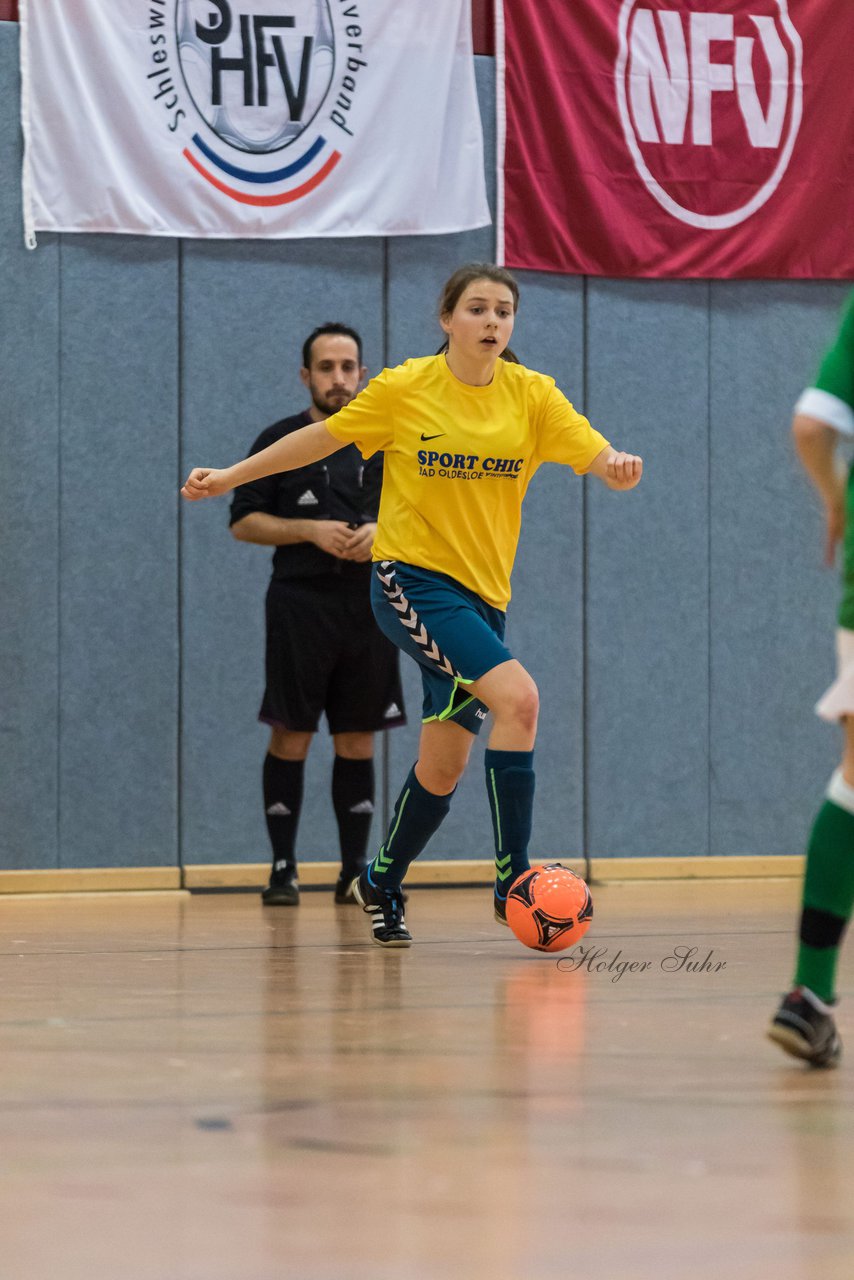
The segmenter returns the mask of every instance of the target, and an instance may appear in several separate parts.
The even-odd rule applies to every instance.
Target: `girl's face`
[[[441,317],[441,325],[456,353],[481,360],[490,356],[497,358],[509,343],[514,324],[514,306],[512,294],[506,286],[486,279],[478,279],[469,284],[458,301],[453,311]]]

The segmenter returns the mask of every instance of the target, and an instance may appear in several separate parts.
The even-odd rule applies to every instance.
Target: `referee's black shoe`
[[[353,892],[353,883],[354,877],[352,872],[348,873],[342,872],[337,879],[334,890],[334,900],[336,904],[351,904],[356,902],[355,896]]]
[[[401,888],[386,888],[375,885],[369,878],[369,868],[365,868],[352,883],[352,889],[355,899],[372,918],[373,941],[379,945],[391,948],[408,948],[412,943],[412,937],[405,924],[404,909],[404,896]]]
[[[271,872],[268,886],[262,892],[262,901],[264,905],[275,906],[298,906],[300,898],[296,867],[286,865],[280,870],[276,868]]]
[[[361,863],[351,864],[349,868],[342,865],[341,872],[335,882],[335,901],[340,905],[356,901],[356,896],[353,892],[353,881],[364,872],[367,863]]]

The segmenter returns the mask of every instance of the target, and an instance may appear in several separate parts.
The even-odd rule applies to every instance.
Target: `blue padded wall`
[[[617,448],[643,455],[647,471],[639,489],[615,494],[591,479],[588,506],[587,657],[589,850],[592,856],[706,853],[708,849],[708,286],[701,282],[620,282],[599,280],[588,283],[588,415]]]
[[[57,822],[58,638],[59,249],[56,237],[43,235],[37,256],[24,249],[19,183],[20,153],[18,114],[17,26],[0,23],[0,171],[7,176],[0,199],[0,316],[3,322],[0,355],[0,620],[0,869],[55,867],[59,859]]]
[[[79,236],[62,238],[60,317],[61,329],[60,493],[59,804],[60,862],[62,866],[173,865],[177,858],[177,742],[178,644],[176,578],[177,554],[177,327],[178,255],[175,241],[151,238]]]

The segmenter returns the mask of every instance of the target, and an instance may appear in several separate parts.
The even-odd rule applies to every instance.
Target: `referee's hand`
[[[368,522],[349,532],[349,540],[344,558],[359,562],[368,562],[372,559],[373,542],[376,535],[377,525],[373,522]]]
[[[348,558],[346,554],[349,546],[350,530],[346,522],[322,520],[313,520],[309,522],[311,537],[317,547],[327,553],[340,558]]]

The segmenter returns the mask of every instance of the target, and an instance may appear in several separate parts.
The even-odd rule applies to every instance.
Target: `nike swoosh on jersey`
[[[424,442],[438,438],[442,436],[446,435],[446,433],[438,433],[434,435],[425,435],[422,433],[420,438],[422,442]]]

